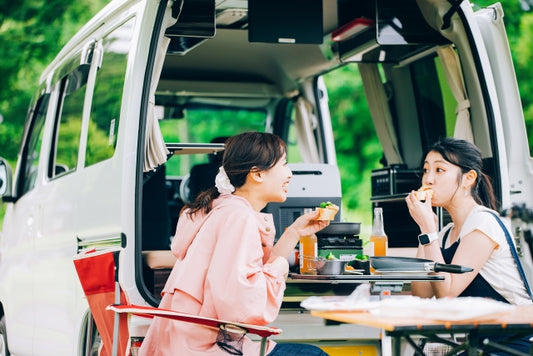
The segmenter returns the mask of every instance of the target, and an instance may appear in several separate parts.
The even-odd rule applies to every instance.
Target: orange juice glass
[[[299,247],[300,270],[300,274],[312,274],[316,276],[317,272],[313,261],[317,258],[318,254],[317,241],[317,236],[313,234],[313,235],[304,236],[300,238]]]

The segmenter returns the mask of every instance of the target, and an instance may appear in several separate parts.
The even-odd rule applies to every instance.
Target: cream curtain
[[[397,139],[393,125],[392,119],[385,91],[377,65],[373,63],[359,63],[358,66],[362,80],[366,97],[371,115],[373,120],[377,135],[383,148],[385,157],[389,165],[403,163],[399,150]]]
[[[297,138],[300,152],[303,162],[308,163],[320,163],[319,153],[317,147],[314,135],[314,131],[317,127],[318,123],[316,116],[314,115],[312,105],[306,99],[301,96],[299,96],[295,103],[295,125]]]
[[[454,137],[464,139],[473,142],[473,134],[469,112],[470,104],[467,94],[458,56],[453,47],[449,45],[437,48],[437,52],[442,63],[449,86],[457,102],[456,113],[457,117],[454,132]]]
[[[149,96],[145,142],[145,157],[143,169],[144,172],[151,171],[167,161],[168,154],[170,153],[166,147],[155,113],[155,95],[165,58],[170,39],[164,36],[164,31],[159,40],[158,52],[156,56]],[[169,7],[165,15],[166,19],[166,24],[165,28],[172,26],[177,20],[171,17],[171,10]]]

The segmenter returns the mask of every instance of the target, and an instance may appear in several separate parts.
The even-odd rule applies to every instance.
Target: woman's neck
[[[259,212],[263,209],[264,209],[266,205],[265,201],[258,196],[258,194],[253,194],[255,193],[247,189],[245,189],[241,187],[242,188],[236,188],[235,192],[233,194],[241,197],[247,200],[255,211]]]
[[[480,205],[470,196],[458,202],[455,202],[449,206],[444,207],[448,212],[453,222],[455,231],[458,233],[460,232],[463,225],[468,216],[474,207]]]

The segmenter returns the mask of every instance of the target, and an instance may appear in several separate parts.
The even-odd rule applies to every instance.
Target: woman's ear
[[[263,177],[260,170],[254,169],[252,169],[249,173],[250,179],[253,181],[257,183],[262,183],[263,181]]]
[[[477,177],[477,172],[474,170],[470,170],[463,175],[463,184],[468,187],[470,188],[474,187]]]

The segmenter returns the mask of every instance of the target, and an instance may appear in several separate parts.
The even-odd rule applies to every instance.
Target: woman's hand
[[[329,225],[330,221],[328,220],[316,220],[319,215],[318,209],[313,211],[302,215],[295,220],[289,227],[293,229],[300,237],[314,234]]]
[[[301,237],[314,234],[330,224],[328,220],[317,220],[319,212],[315,210],[306,214],[302,215],[295,220],[284,232],[273,247],[272,252],[272,257],[279,256],[288,257]]]
[[[416,198],[415,191],[411,191],[411,193],[405,199],[411,216],[415,221],[420,228],[421,233],[430,233],[438,231],[438,219],[437,215],[433,212],[431,202],[432,197],[428,193],[426,200],[423,202]]]

